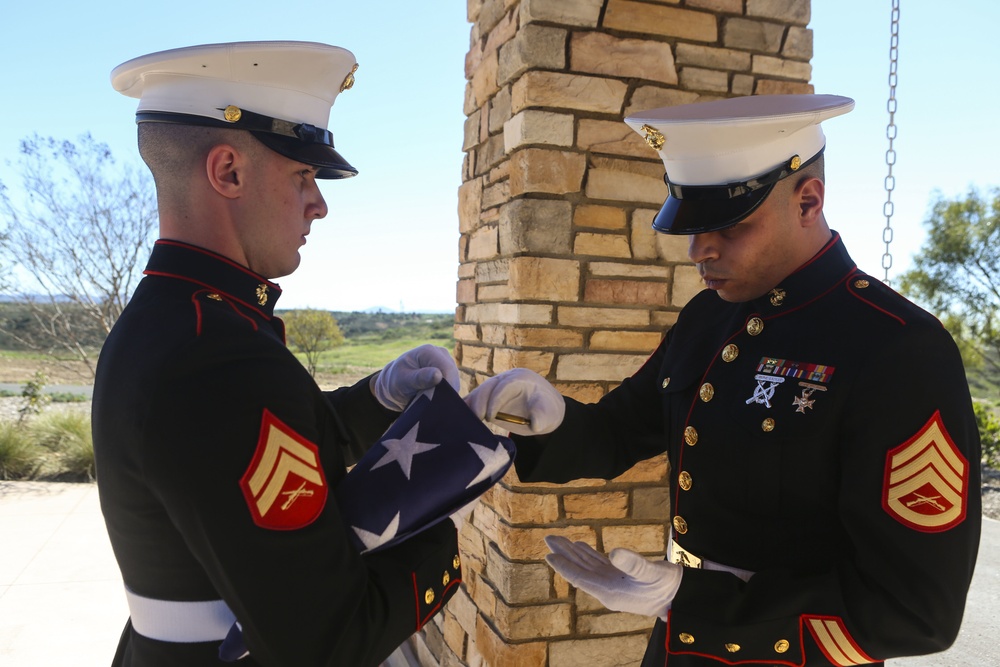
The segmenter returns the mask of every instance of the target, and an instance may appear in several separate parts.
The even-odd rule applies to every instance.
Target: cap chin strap
[[[238,120],[230,121],[197,115],[169,112],[141,111],[136,114],[136,122],[162,122],[246,130],[256,132],[261,132],[294,138],[308,144],[321,144],[334,148],[333,134],[328,130],[304,123],[296,123],[260,114],[243,109],[238,109]]]
[[[735,182],[724,185],[700,186],[670,184],[667,174],[663,177],[667,185],[670,196],[682,200],[696,201],[701,200],[724,200],[731,199],[749,194],[759,189],[773,184],[814,163],[824,153],[825,147],[805,162],[800,162],[797,155],[773,170],[755,178],[740,182]]]

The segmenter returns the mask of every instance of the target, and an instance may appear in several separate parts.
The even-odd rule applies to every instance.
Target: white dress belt
[[[161,641],[179,643],[192,643],[224,640],[237,619],[224,600],[196,601],[173,601],[150,598],[138,595],[126,587],[126,596],[133,629],[139,634],[148,638]]]

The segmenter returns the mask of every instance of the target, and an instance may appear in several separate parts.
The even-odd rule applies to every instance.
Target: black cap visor
[[[669,196],[654,219],[652,226],[655,231],[667,234],[686,235],[717,231],[735,225],[756,210],[766,198],[773,188],[773,183],[733,198],[719,199],[686,197],[682,199],[673,196]]]
[[[684,235],[696,234],[721,230],[735,225],[755,211],[769,195],[777,182],[810,165],[822,156],[825,147],[804,162],[797,155],[768,172],[750,180],[719,185],[697,186],[671,184],[666,176],[664,177],[670,194],[651,225],[656,231],[667,234]]]
[[[266,132],[252,131],[253,136],[270,149],[288,158],[317,168],[316,177],[324,179],[338,179],[350,177],[357,175],[358,170],[348,163],[333,146],[320,143],[306,143],[296,138],[279,135]]]

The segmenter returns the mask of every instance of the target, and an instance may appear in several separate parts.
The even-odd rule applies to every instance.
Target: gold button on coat
[[[735,653],[741,650],[741,646],[737,644],[733,643],[726,643],[725,646],[726,650],[731,653]]]
[[[461,562],[460,557],[459,555],[455,555],[453,559],[453,569],[457,570],[460,568]]]
[[[691,634],[687,633],[680,633],[679,638],[680,641],[685,644],[693,644],[695,640]]]
[[[856,288],[863,289],[867,288],[870,284],[868,280],[862,279],[858,279],[860,280],[855,281],[854,285]]]
[[[670,379],[671,378],[667,377],[663,379],[661,386],[664,390],[667,388],[670,382]]]
[[[739,348],[734,344],[729,344],[725,346],[722,352],[722,357],[723,361],[728,363],[734,361],[738,357],[739,353]]]
[[[774,430],[776,424],[774,418],[767,418],[763,420],[761,426],[762,430],[766,432],[770,432]]]
[[[442,581],[443,586],[447,586],[451,580],[450,575],[446,570],[443,574]]]
[[[784,653],[788,651],[790,647],[790,643],[786,640],[782,639],[775,643],[774,648],[775,652],[780,653]]]
[[[758,317],[753,317],[747,322],[746,329],[749,335],[756,336],[760,334],[764,329],[764,323],[762,319]]]
[[[687,445],[693,445],[697,444],[698,440],[698,433],[696,429],[692,426],[686,426],[684,433],[684,439]]]
[[[688,531],[688,525],[685,519],[679,515],[674,517],[672,523],[675,531],[680,534],[686,534]]]
[[[693,481],[691,475],[686,471],[682,471],[679,475],[678,481],[679,485],[682,489],[686,491],[691,489]]]
[[[435,593],[433,589],[430,588],[426,590],[424,599],[426,604],[432,604],[435,599]]]
[[[700,399],[704,402],[711,401],[714,396],[715,392],[714,387],[711,383],[704,383],[700,388],[699,393]]]

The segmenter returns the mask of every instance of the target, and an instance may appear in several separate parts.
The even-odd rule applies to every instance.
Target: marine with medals
[[[670,464],[670,539],[665,561],[654,561],[623,548],[606,555],[585,544],[549,536],[549,564],[570,583],[615,610],[657,617],[642,667],[700,667],[728,664],[816,666],[878,664],[889,658],[942,651],[957,637],[978,549],[980,525],[980,442],[964,371],[955,342],[936,319],[857,267],[823,213],[825,190],[823,121],[852,110],[853,100],[828,94],[737,98],[654,110],[625,119],[664,160],[670,195],[653,223],[659,233],[683,234],[707,287],[687,304],[657,350],[638,371],[593,405],[562,397],[538,375],[521,368],[488,379],[466,398],[480,417],[495,420],[497,412],[521,415],[529,424],[495,423],[516,433],[516,468],[521,481],[567,482],[582,477],[613,478],[640,461],[667,452]]]
[[[191,47],[150,54],[124,63],[112,72],[112,84],[121,93],[138,99],[138,150],[155,177],[161,232],[140,283],[101,351],[93,399],[93,430],[99,495],[112,546],[123,576],[130,614],[113,665],[204,667],[238,659],[240,665],[377,665],[443,607],[462,580],[454,522],[443,521],[396,546],[362,555],[354,545],[333,489],[415,396],[443,381],[457,387],[459,374],[448,350],[425,345],[405,353],[377,373],[353,386],[324,393],[285,345],[283,324],[273,311],[282,290],[273,280],[295,270],[312,223],[326,215],[328,208],[315,180],[353,176],[357,171],[335,150],[327,122],[335,97],[352,86],[357,65],[353,54],[338,47],[308,42],[245,42]]]

